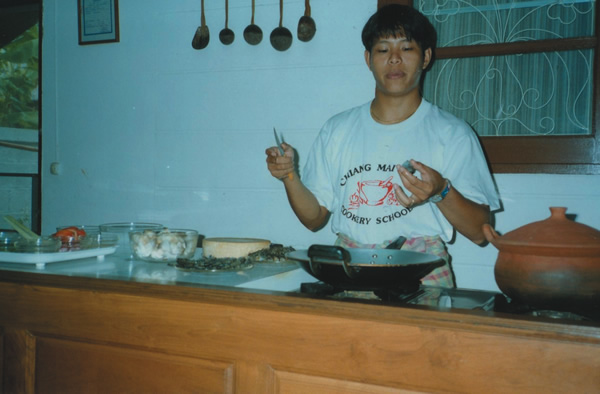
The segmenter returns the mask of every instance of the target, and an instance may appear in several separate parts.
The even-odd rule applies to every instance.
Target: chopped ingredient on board
[[[285,247],[279,244],[272,244],[269,248],[250,253],[247,257],[231,258],[216,258],[212,256],[204,257],[197,259],[178,258],[175,264],[169,264],[180,269],[203,272],[230,271],[238,271],[252,268],[254,262],[265,261],[277,262],[285,260],[285,254],[295,250],[293,247]]]
[[[260,261],[266,260],[270,260],[275,261],[285,260],[285,254],[296,250],[292,246],[285,247],[280,244],[271,244],[269,248],[260,250],[249,254],[248,257],[256,259]]]

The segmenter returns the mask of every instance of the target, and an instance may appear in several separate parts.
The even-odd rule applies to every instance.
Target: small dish
[[[109,233],[93,233],[82,238],[80,242],[81,249],[90,249],[99,248],[114,247],[118,245],[119,238],[118,235]]]
[[[62,227],[57,227],[57,231],[52,236],[60,239],[62,243],[61,251],[72,251],[81,249],[81,243],[88,234],[88,233],[83,227],[85,226],[60,226]],[[96,226],[95,234],[99,232],[98,226]],[[89,233],[90,235],[93,233],[91,229]]]
[[[0,252],[9,252],[14,251],[15,248],[14,243],[21,238],[19,234],[15,231],[0,231]]]
[[[40,237],[33,239],[29,240],[21,237],[14,243],[15,251],[23,253],[51,253],[58,252],[62,246],[62,242],[59,238],[51,237]]]
[[[100,228],[99,225],[69,225],[65,226],[58,226],[56,229],[58,233],[61,230],[72,228],[75,228],[84,231],[86,235],[92,234],[96,234],[100,232]]]

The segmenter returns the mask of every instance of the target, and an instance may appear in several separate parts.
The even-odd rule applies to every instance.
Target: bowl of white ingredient
[[[177,258],[192,258],[196,252],[199,235],[196,230],[184,229],[172,229],[164,228],[160,230],[153,230],[133,231],[129,232],[130,246],[135,259],[156,262],[172,262],[177,260]]]
[[[114,256],[125,257],[129,260],[133,259],[134,257],[130,248],[129,235],[128,237],[129,232],[135,231],[152,230],[158,231],[163,228],[163,224],[136,222],[125,222],[121,223],[107,223],[99,225],[100,233],[104,236],[108,234],[116,236],[118,241],[117,242],[118,248],[114,255]]]

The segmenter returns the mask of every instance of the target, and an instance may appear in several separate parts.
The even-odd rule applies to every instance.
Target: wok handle
[[[347,250],[339,246],[323,245],[311,245],[308,250],[309,265],[313,273],[320,268],[318,265],[314,264],[314,260],[322,259],[340,261],[344,270],[344,271],[349,278],[355,278],[357,275],[356,271],[351,268],[348,264],[351,260],[351,255]]]
[[[384,248],[387,249],[395,249],[400,250],[404,244],[407,240],[407,238],[403,236],[401,236]]]

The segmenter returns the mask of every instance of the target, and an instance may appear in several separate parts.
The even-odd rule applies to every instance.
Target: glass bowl
[[[56,228],[56,232],[52,236],[61,240],[62,244],[60,250],[63,252],[71,250],[77,250],[81,249],[81,243],[86,236],[87,236],[87,232],[83,228],[83,226],[61,226]]]
[[[99,248],[114,247],[118,245],[119,237],[117,234],[109,233],[93,233],[85,236],[80,239],[80,245],[81,249],[90,249]]]
[[[93,234],[97,234],[101,231],[99,225],[66,225],[64,226],[59,226],[56,228],[57,232],[68,228],[76,228],[80,230],[82,230],[86,233],[85,235]]]
[[[135,259],[156,262],[172,262],[177,260],[177,258],[192,258],[196,252],[199,235],[197,231],[186,229],[171,229],[165,228],[159,231],[153,230],[135,231],[129,232],[130,246]]]
[[[128,259],[134,259],[129,242],[129,232],[134,231],[154,230],[158,231],[163,228],[163,224],[138,222],[125,222],[121,223],[108,223],[99,225],[100,230],[100,234],[112,234],[116,235],[118,239],[117,242],[118,247],[114,255],[115,256],[125,257]]]
[[[15,242],[20,239],[19,234],[15,231],[0,231],[0,252],[10,252],[15,250]]]
[[[16,252],[27,253],[51,253],[58,252],[62,245],[61,239],[54,237],[39,237],[31,240],[20,237],[14,244]]]
[[[75,236],[58,236],[52,235],[52,237],[60,240],[61,244],[60,251],[75,251],[81,249],[81,242],[84,240],[85,236],[73,237]]]

